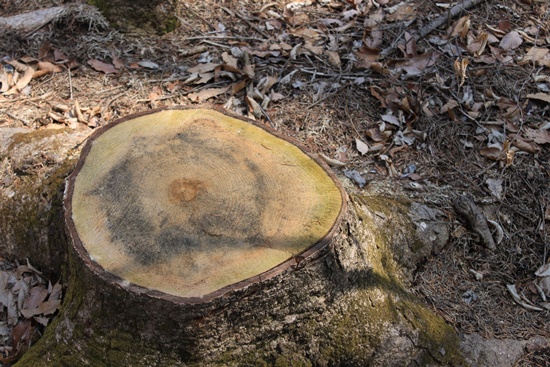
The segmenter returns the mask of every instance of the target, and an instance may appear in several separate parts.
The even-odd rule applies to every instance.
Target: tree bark
[[[67,286],[61,312],[46,329],[44,336],[18,361],[17,366],[159,366],[295,365],[344,366],[463,365],[464,361],[459,348],[460,341],[455,331],[406,289],[418,262],[433,250],[435,236],[427,235],[428,231],[441,232],[433,211],[419,210],[417,204],[411,203],[390,184],[381,183],[359,193],[353,187],[345,187],[348,194],[340,222],[334,231],[330,245],[324,246],[312,256],[305,256],[272,276],[198,300],[130,286],[120,278],[101,276],[70,238],[67,247],[68,261],[58,265]],[[23,255],[31,247],[26,244],[15,256]],[[38,244],[43,249],[47,242]],[[18,220],[29,221],[22,216]]]

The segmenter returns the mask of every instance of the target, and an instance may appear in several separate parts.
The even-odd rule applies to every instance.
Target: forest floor
[[[112,29],[93,8],[83,7],[58,16],[37,29],[3,35],[0,44],[1,77],[0,126],[33,129],[69,128],[89,132],[127,114],[171,105],[216,104],[264,123],[303,142],[312,153],[322,154],[335,170],[346,170],[349,177],[363,177],[368,182],[387,179],[409,193],[411,198],[443,211],[451,228],[450,240],[422,264],[416,273],[412,290],[462,334],[478,334],[487,339],[526,340],[535,336],[550,338],[550,305],[544,296],[550,296],[550,269],[544,267],[550,258],[550,4],[544,0],[464,1],[467,9],[456,15],[451,10],[455,3],[420,0],[217,1],[179,3],[179,28],[166,35]],[[453,208],[453,199],[462,194],[470,195],[489,221],[496,247],[493,251],[463,226]],[[61,0],[0,0],[0,18],[64,4]],[[550,366],[550,347],[529,351],[515,364],[519,366]],[[13,185],[16,176],[0,185]]]

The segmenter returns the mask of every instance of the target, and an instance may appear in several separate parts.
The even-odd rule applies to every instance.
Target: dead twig
[[[233,11],[227,8],[223,7],[221,8],[229,14],[237,17],[243,21],[251,28],[263,36],[267,39],[269,39],[270,35],[265,32],[255,25],[244,15],[237,11]]]
[[[414,37],[416,41],[420,40],[436,29],[442,25],[446,23],[451,19],[461,15],[464,11],[469,9],[479,4],[485,0],[466,0],[458,4],[453,7],[443,15],[435,19],[424,27],[420,28],[418,32]]]
[[[24,119],[12,114],[12,113],[5,111],[3,111],[4,114],[10,117],[15,120],[22,122],[25,126],[30,126],[30,123]]]

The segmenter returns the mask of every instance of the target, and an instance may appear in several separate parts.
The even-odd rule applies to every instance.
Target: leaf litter
[[[27,259],[26,264],[10,263],[5,260],[0,260],[0,304],[3,309],[0,320],[0,362],[10,364],[18,360],[21,356],[40,336],[44,329],[51,321],[59,309],[62,297],[62,285],[58,282],[53,284],[45,279],[42,273],[32,266]]]
[[[202,20],[183,15],[181,28],[166,37],[131,39],[111,32],[93,32],[64,48],[35,46],[12,53],[13,59],[37,70],[27,86],[14,87],[25,73],[2,60],[0,108],[9,104],[11,116],[0,121],[37,128],[56,126],[91,129],[108,123],[114,117],[149,108],[175,104],[216,103],[298,137],[346,179],[355,184],[390,178],[415,192],[416,198],[448,209],[453,193],[465,191],[474,194],[498,246],[496,253],[484,254],[474,237],[463,228],[456,231],[448,251],[428,260],[415,285],[444,314],[447,321],[464,332],[481,332],[487,337],[510,337],[544,334],[539,315],[516,314],[517,308],[506,286],[513,283],[521,300],[522,295],[540,307],[534,272],[547,259],[549,195],[548,190],[548,105],[550,54],[550,31],[544,20],[549,6],[543,2],[510,2],[507,6],[477,1],[431,4],[423,8],[411,1],[334,1],[255,4],[243,9],[234,3],[222,7],[209,1],[192,4],[195,14],[203,14]],[[77,94],[79,104],[57,92],[50,98],[31,102],[41,107],[34,116],[25,116],[25,98],[37,98],[51,91],[44,88],[69,75],[67,68],[82,78],[73,78],[74,88],[83,90],[82,77],[100,79],[95,94]],[[94,71],[87,66],[90,59],[109,64],[118,72]],[[480,297],[465,308],[464,302],[456,302],[469,289]],[[477,283],[468,283],[472,275],[468,268],[484,275]],[[452,10],[469,2],[468,14]],[[423,194],[419,187],[441,190]],[[78,54],[72,68],[65,62]],[[159,66],[148,68],[144,61]],[[452,211],[448,221],[455,224]]]

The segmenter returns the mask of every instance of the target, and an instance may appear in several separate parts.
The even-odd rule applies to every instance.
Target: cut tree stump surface
[[[131,116],[110,125],[94,134],[85,148],[75,171],[70,177],[66,201],[69,232],[81,257],[99,274],[117,281],[124,287],[136,287],[142,291],[152,290],[187,299],[210,298],[279,273],[304,257],[312,256],[326,247],[343,211],[344,193],[327,168],[295,144],[259,126],[216,110],[206,109],[168,109]]]

